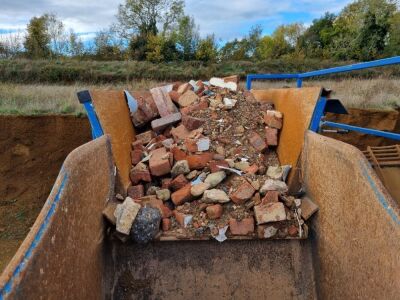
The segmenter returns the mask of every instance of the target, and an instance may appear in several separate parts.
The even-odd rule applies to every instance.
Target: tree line
[[[194,18],[185,14],[183,0],[127,0],[118,9],[115,22],[110,28],[97,32],[91,44],[85,43],[79,35],[72,30],[67,31],[62,21],[53,14],[45,14],[31,19],[22,38],[24,44],[20,43],[21,38],[14,34],[0,41],[0,57],[23,57],[33,59],[41,59],[67,57],[98,60],[131,60],[157,62],[184,61],[216,62],[223,61],[261,61],[270,59],[291,58],[299,59],[308,58],[346,60],[370,60],[400,54],[400,13],[394,0],[358,0],[345,6],[339,14],[326,13],[307,27],[300,23],[294,23],[277,27],[271,35],[262,35],[263,28],[259,25],[253,26],[246,36],[222,43],[213,34],[201,38]]]

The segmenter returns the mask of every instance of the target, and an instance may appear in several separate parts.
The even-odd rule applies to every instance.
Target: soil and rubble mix
[[[285,181],[291,167],[279,165],[276,149],[283,122],[283,115],[274,109],[272,103],[259,103],[249,91],[244,91],[238,87],[238,76],[211,78],[209,82],[193,81],[153,88],[149,92],[133,93],[139,108],[131,116],[137,132],[136,141],[132,143],[130,177],[132,184],[127,190],[126,197],[117,193],[115,202],[110,203],[103,213],[109,221],[115,225],[115,234],[122,240],[131,239],[140,243],[145,243],[153,239],[167,240],[186,239],[205,239],[214,238],[221,242],[229,238],[306,238],[308,229],[304,222],[318,209],[308,198],[299,199],[287,194],[288,188]]]

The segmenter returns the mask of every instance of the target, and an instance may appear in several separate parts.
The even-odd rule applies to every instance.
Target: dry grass
[[[155,81],[142,80],[130,84],[88,85],[83,84],[69,85],[31,84],[18,84],[0,83],[0,114],[44,114],[48,113],[63,114],[80,114],[85,112],[76,97],[76,92],[85,89],[129,89],[133,90],[146,89],[162,84]],[[334,90],[333,97],[341,100],[346,107],[370,108],[385,109],[392,109],[400,106],[400,79],[346,79],[340,80],[305,81],[303,86],[321,86]],[[268,88],[275,87],[294,86],[295,82],[254,82],[253,88]]]
[[[339,80],[304,81],[302,86],[320,86],[333,90],[332,97],[340,100],[346,107],[353,108],[368,108],[381,109],[385,110],[400,107],[400,79],[385,79],[381,78],[375,79],[363,79],[349,78],[351,79]],[[253,87],[254,89],[267,88],[275,88],[287,86],[294,87],[296,82],[270,82],[264,81],[262,82],[254,82]]]

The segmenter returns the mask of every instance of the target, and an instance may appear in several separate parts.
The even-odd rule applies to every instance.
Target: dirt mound
[[[392,111],[385,111],[368,109],[348,109],[349,115],[343,115],[328,113],[327,116],[327,120],[342,123],[380,130],[385,130],[400,133],[400,111],[390,110]],[[324,135],[353,145],[362,150],[365,150],[367,146],[383,146],[396,144],[398,141],[387,139],[380,137],[354,132],[351,132],[346,134],[324,133]]]
[[[34,222],[49,194],[57,175],[66,156],[75,148],[91,139],[90,127],[87,119],[73,116],[0,116],[0,147],[1,151],[0,160],[0,273],[12,257]]]

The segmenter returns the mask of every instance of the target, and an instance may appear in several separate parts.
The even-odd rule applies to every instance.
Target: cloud
[[[312,19],[321,16],[325,11],[338,12],[351,0],[289,0],[285,1],[261,0],[186,0],[186,13],[194,17],[200,28],[201,35],[213,34],[217,37],[226,40],[242,36],[248,32],[252,25],[259,24],[264,28],[264,32],[269,33],[279,25],[294,22],[310,23]],[[54,13],[63,21],[67,28],[71,28],[78,32],[94,32],[108,27],[114,22],[118,7],[123,0],[31,0],[1,0],[0,21],[0,29],[12,30],[25,28],[30,18],[47,12]]]

